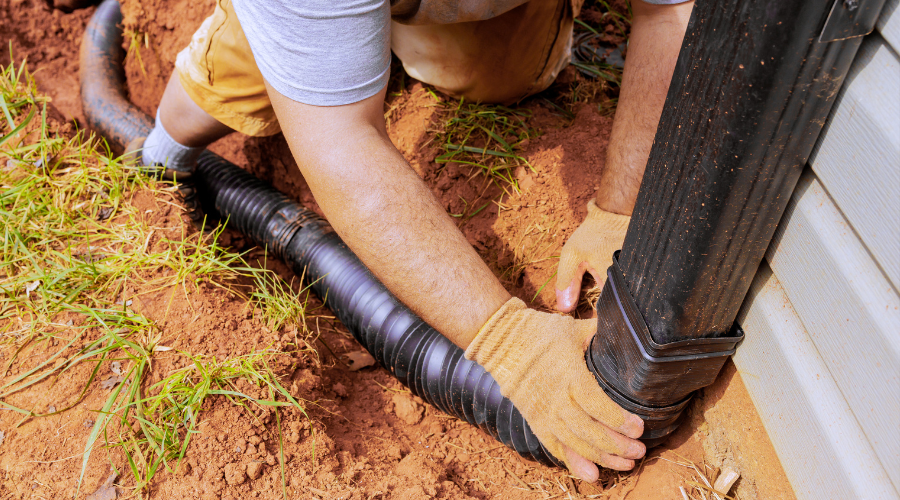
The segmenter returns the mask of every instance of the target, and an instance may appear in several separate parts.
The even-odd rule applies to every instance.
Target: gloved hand
[[[606,279],[606,271],[612,263],[612,256],[614,252],[621,249],[630,220],[629,216],[608,212],[598,207],[593,199],[588,204],[588,216],[566,242],[561,252],[556,281],[557,308],[566,313],[577,308],[583,274],[586,270],[591,273],[598,284],[603,284]]]
[[[565,463],[572,473],[588,481],[596,480],[598,472],[595,466],[584,459],[615,470],[628,470],[634,467],[634,459],[642,457],[646,450],[643,443],[627,437],[636,438],[643,433],[643,423],[640,418],[623,410],[606,395],[586,366],[583,352],[596,330],[596,320],[576,320],[570,316],[529,310],[521,299],[511,298],[484,325],[465,351],[466,358],[478,362],[495,378],[503,394],[515,404],[547,450]]]

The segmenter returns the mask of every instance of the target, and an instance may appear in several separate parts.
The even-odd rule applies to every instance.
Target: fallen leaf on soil
[[[30,297],[30,293],[37,289],[41,282],[40,280],[35,280],[34,282],[30,283],[25,286],[26,297]]]
[[[153,351],[156,352],[161,352],[170,351],[174,348],[166,346],[164,346],[156,345],[158,346],[154,346]]]
[[[117,492],[113,483],[117,477],[117,473],[113,472],[98,488],[95,492],[89,495],[86,500],[117,500]]]
[[[361,369],[375,364],[375,360],[367,351],[356,351],[343,355],[349,359],[349,371],[357,371]]]
[[[112,375],[100,382],[100,388],[106,390],[110,390],[123,381],[124,377],[117,375]]]

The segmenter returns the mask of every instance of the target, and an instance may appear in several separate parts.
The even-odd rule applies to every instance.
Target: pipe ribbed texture
[[[541,444],[510,400],[503,397],[495,380],[478,364],[464,358],[462,350],[418,317],[387,290],[341,240],[326,221],[276,190],[270,185],[215,154],[206,151],[200,157],[195,178],[204,207],[280,257],[308,282],[363,347],[416,395],[443,411],[476,425],[524,457],[548,465],[562,465]],[[152,127],[152,120],[128,101],[124,91],[123,52],[121,48],[121,14],[117,0],[105,0],[98,8],[87,28],[81,50],[81,83],[85,114],[91,127],[106,137],[114,149],[121,150],[133,138],[147,135]]]

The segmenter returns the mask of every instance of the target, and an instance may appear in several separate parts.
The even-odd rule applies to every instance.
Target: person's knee
[[[559,0],[552,2],[533,0],[499,16],[481,21],[446,25],[414,26],[392,23],[392,48],[412,77],[429,84],[450,95],[480,102],[510,104],[518,101],[549,86],[560,70],[568,63],[573,20],[573,8],[570,0]]]

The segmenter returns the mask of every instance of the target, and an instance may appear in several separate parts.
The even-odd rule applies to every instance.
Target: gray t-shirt
[[[354,103],[376,94],[388,82],[390,65],[390,3],[386,0],[234,0],[234,7],[262,75],[279,92],[290,99],[310,105],[331,106]]]
[[[391,3],[387,0],[234,0],[234,7],[262,75],[280,93],[293,100],[306,104],[321,106],[333,106],[354,103],[374,95],[386,85],[389,77]],[[419,17],[438,23],[467,20],[471,17],[491,17],[513,8],[526,0],[395,0],[394,4],[401,22]],[[687,0],[643,0],[654,4],[676,4]]]

